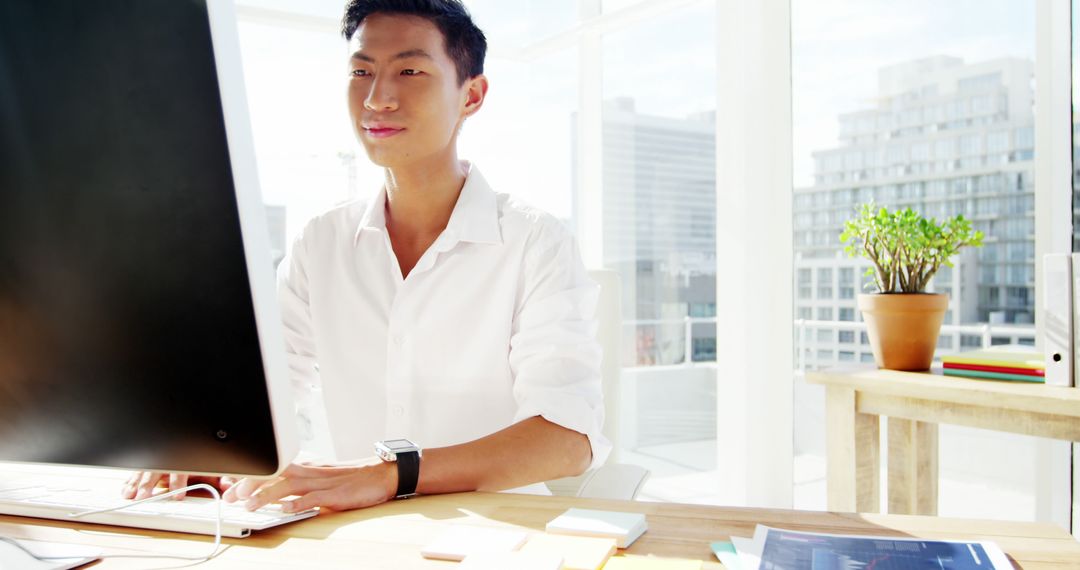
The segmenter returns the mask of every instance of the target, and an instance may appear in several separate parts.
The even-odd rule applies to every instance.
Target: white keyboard
[[[120,480],[99,480],[69,477],[33,476],[23,473],[0,474],[0,514],[45,518],[74,522],[83,522],[210,535],[215,535],[218,512],[213,498],[187,497],[181,501],[170,499],[145,503],[123,510],[84,516],[73,520],[69,513],[119,506],[136,502],[120,498]],[[249,513],[240,503],[221,503],[222,536],[237,538],[249,536],[251,532],[315,516],[319,510],[314,509],[297,513],[283,513],[279,505],[270,505]]]

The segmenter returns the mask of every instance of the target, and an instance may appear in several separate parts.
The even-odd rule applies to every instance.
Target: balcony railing
[[[677,319],[648,319],[623,321],[624,333],[629,333],[624,339],[624,368],[663,366],[686,367],[715,362],[715,355],[694,351],[694,338],[706,338],[701,332],[695,337],[695,325],[718,325],[717,317],[687,317]],[[840,361],[835,354],[844,349],[869,351],[869,346],[856,337],[851,343],[840,343],[835,336],[829,341],[817,341],[810,333],[821,330],[850,331],[857,335],[866,331],[865,322],[824,320],[794,319],[793,326],[797,372],[804,372],[812,360],[815,365],[832,364]],[[1036,329],[1032,326],[985,323],[976,324],[942,325],[937,356],[975,348],[985,348],[1000,344],[1034,344]],[[807,359],[807,349],[828,349],[834,351],[834,358],[824,362],[817,358]],[[969,340],[978,337],[977,343]]]
[[[631,368],[657,366],[692,366],[696,363],[715,362],[715,350],[710,358],[694,357],[694,325],[717,325],[717,317],[693,317],[687,316],[680,319],[647,319],[623,321],[624,335],[624,367]],[[678,326],[680,331],[676,337],[658,334],[659,331],[672,330]],[[627,356],[633,361],[627,363]]]
[[[1036,330],[1033,326],[984,323],[957,325],[942,325],[936,357],[976,348],[985,348],[1000,344],[1034,344]],[[811,331],[820,330],[850,331],[861,333],[866,331],[866,322],[811,320],[798,319],[794,320],[796,367],[797,371],[805,372],[807,365],[807,348],[817,348],[840,349],[846,346],[837,341],[820,342],[807,336]],[[860,340],[846,345],[856,349],[870,350],[868,346]],[[964,344],[963,337],[979,337],[978,345]],[[814,359],[816,364],[832,364],[840,361],[837,357],[827,362]],[[951,339],[948,346],[942,347],[942,341],[945,337]]]

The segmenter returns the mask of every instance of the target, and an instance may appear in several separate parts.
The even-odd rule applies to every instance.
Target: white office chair
[[[597,311],[598,330],[597,337],[602,349],[602,388],[605,404],[605,419],[603,434],[616,445],[604,465],[580,476],[555,480],[545,483],[554,495],[631,500],[636,497],[649,474],[648,470],[636,465],[617,463],[618,459],[619,391],[621,368],[619,350],[621,339],[620,282],[617,272],[610,270],[589,270],[589,277],[599,285],[600,289]]]
[[[589,498],[631,500],[635,499],[649,475],[649,470],[637,465],[609,462],[599,468],[585,474],[585,478],[575,496]]]

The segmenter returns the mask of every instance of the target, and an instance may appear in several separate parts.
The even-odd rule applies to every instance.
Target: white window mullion
[[[1071,18],[1069,2],[1054,0],[1039,0],[1036,6],[1036,41],[1035,210],[1035,249],[1036,345],[1043,347],[1044,321],[1042,313],[1043,271],[1043,255],[1055,253],[1069,253],[1072,248],[1072,119],[1071,96]],[[1037,453],[1036,520],[1053,522],[1068,529],[1073,520],[1074,500],[1072,494],[1071,443],[1040,439]]]
[[[789,0],[717,0],[717,121],[716,160],[717,200],[717,326],[718,398],[717,440],[721,482],[717,492],[726,504],[790,508],[792,503],[793,463],[793,348],[792,142],[790,28],[791,14]]]
[[[602,37],[598,31],[586,30],[581,32],[578,42],[578,84],[577,143],[575,159],[577,163],[577,190],[575,196],[575,229],[578,242],[585,263],[588,267],[599,268],[603,266],[603,179],[602,175],[603,71]],[[598,17],[601,12],[601,0],[581,0],[579,17],[582,22]]]

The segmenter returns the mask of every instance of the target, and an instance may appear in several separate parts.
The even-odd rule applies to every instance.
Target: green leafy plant
[[[878,209],[872,203],[862,205],[856,217],[846,222],[840,240],[849,256],[861,255],[872,262],[873,266],[867,269],[866,276],[873,276],[879,293],[916,293],[924,291],[929,281],[942,265],[952,267],[951,258],[964,246],[982,247],[983,233],[972,229],[971,222],[961,215],[945,220],[940,224],[934,219],[928,220],[910,208],[890,212],[884,207]]]

